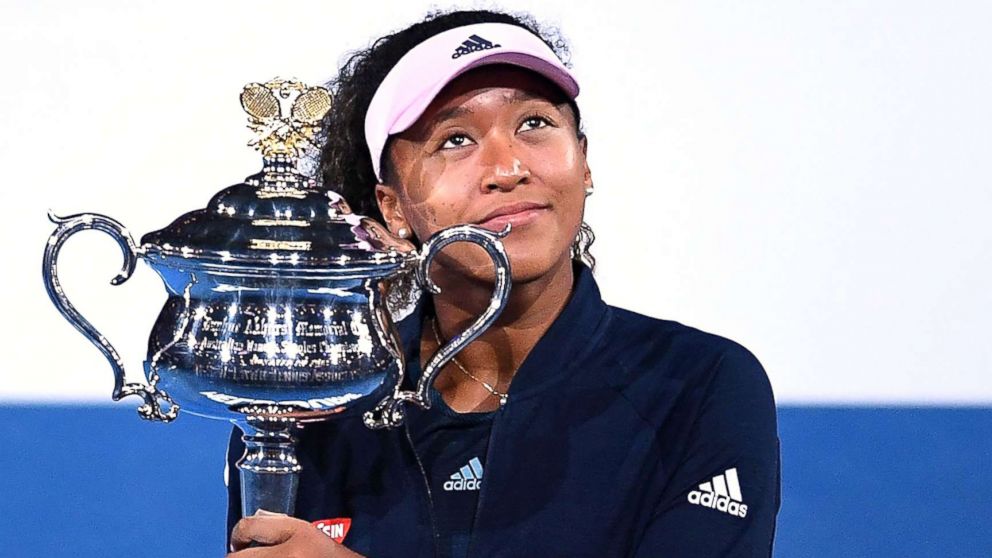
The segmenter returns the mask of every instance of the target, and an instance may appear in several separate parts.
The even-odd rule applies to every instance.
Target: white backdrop
[[[589,207],[601,285],[608,302],[736,338],[765,363],[780,403],[992,404],[992,231],[988,217],[992,204],[992,63],[992,4],[978,0],[942,4],[914,1],[802,3],[780,1],[620,3],[561,1],[538,4],[513,0],[502,7],[529,10],[543,21],[559,25],[572,44],[596,187]],[[51,226],[44,213],[101,212],[123,221],[137,236],[164,226],[181,213],[204,206],[213,193],[258,169],[237,97],[243,84],[280,75],[318,82],[332,75],[346,51],[421,17],[430,5],[413,2],[95,1],[84,2],[26,1],[0,7],[0,167],[2,171],[3,307],[0,401],[109,400],[112,373],[101,355],[66,323],[47,300],[40,276],[40,258]],[[138,375],[149,330],[166,295],[157,277],[143,264],[123,287],[107,284],[121,264],[118,250],[109,238],[91,231],[74,238],[62,253],[62,282],[79,308],[116,344]]]

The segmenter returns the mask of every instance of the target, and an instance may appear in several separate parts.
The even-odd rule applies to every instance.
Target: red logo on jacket
[[[330,519],[324,519],[311,522],[314,526],[326,535],[334,540],[338,543],[343,543],[344,540],[350,529],[351,523],[351,518],[334,518]]]

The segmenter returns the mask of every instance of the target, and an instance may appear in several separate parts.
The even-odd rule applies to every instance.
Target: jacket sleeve
[[[635,552],[635,558],[662,557],[767,557],[771,555],[777,513],[780,505],[780,475],[779,444],[774,397],[766,373],[756,358],[741,345],[733,344],[717,364],[701,401],[681,458],[668,480]]]

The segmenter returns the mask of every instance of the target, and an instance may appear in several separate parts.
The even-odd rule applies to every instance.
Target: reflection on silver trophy
[[[448,228],[426,240],[419,251],[371,219],[353,214],[341,195],[321,189],[298,169],[299,159],[312,143],[331,101],[328,91],[292,80],[275,80],[246,86],[240,98],[257,138],[251,143],[263,153],[263,171],[217,193],[206,208],[186,213],[164,229],[144,235],[139,246],[119,221],[94,213],[51,218],[58,226],[46,245],[42,270],[49,295],[61,313],[106,356],[115,374],[114,401],[133,394],[145,400],[138,411],[143,418],[171,422],[181,408],[199,416],[232,421],[242,429],[247,448],[240,462],[244,516],[261,509],[292,514],[299,470],[295,455],[294,429],[302,423],[362,412],[370,429],[400,425],[405,401],[429,408],[428,390],[441,367],[493,323],[505,305],[510,287],[509,263],[498,234],[469,224]],[[169,297],[151,331],[143,382],[127,381],[118,351],[70,304],[57,278],[57,256],[67,238],[87,228],[101,230],[116,239],[124,255],[124,267],[111,284],[126,282],[140,257],[163,278]],[[408,313],[420,288],[438,292],[428,273],[431,261],[445,246],[463,240],[482,246],[495,263],[495,289],[486,311],[467,329],[433,355],[413,392],[400,389],[405,357],[392,322]]]

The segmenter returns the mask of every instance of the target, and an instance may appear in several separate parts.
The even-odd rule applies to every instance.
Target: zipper
[[[404,420],[403,426],[407,441],[414,456],[427,492],[429,515],[434,544],[434,553],[435,558],[438,556],[439,542],[439,534],[437,530],[432,492],[430,487],[430,483],[421,459],[415,448],[410,431],[408,421]]]
[[[472,551],[476,538],[476,529],[484,497],[487,491],[488,484],[484,479],[479,491],[476,507],[468,542],[466,556],[473,556]],[[483,468],[485,474],[489,470],[491,457],[493,453],[493,442],[497,426],[498,419],[503,413],[508,403],[499,408],[492,420],[487,444],[486,455]]]

